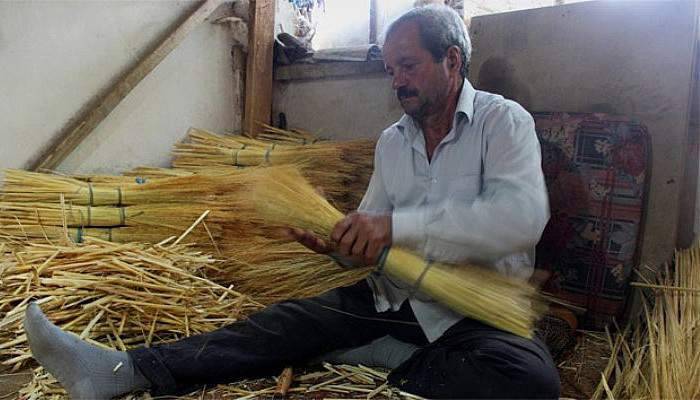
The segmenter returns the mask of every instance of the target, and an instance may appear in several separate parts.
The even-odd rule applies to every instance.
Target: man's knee
[[[413,357],[393,371],[389,377],[390,383],[408,392],[431,398],[558,398],[560,389],[559,377],[555,366],[546,353],[504,344],[497,346],[482,346],[457,348],[447,347],[426,348],[418,351]]]

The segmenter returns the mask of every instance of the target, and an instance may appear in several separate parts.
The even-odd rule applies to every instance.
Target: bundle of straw
[[[222,168],[228,166],[243,167],[257,165],[261,166],[294,164],[300,168],[303,174],[316,186],[322,188],[325,194],[342,210],[349,211],[357,207],[366,189],[373,167],[374,141],[369,139],[338,142],[321,142],[311,145],[286,145],[258,140],[238,135],[219,135],[193,128],[189,132],[187,142],[176,145],[173,167],[192,170]],[[295,133],[270,127],[278,134],[281,132],[292,137]]]
[[[0,244],[0,349],[1,363],[19,369],[30,357],[21,324],[27,304],[31,301],[37,301],[50,319],[65,330],[73,332],[94,343],[124,350],[131,347],[172,340],[203,332],[207,332],[234,321],[259,308],[260,304],[232,289],[212,282],[206,276],[219,268],[212,258],[181,245],[114,244],[97,240],[89,240],[85,245],[49,245],[28,243],[23,247],[10,251]]]
[[[677,252],[675,256],[675,267],[673,271],[667,268],[655,283],[647,282],[632,283],[635,286],[645,288],[651,292],[652,301],[643,300],[644,313],[642,319],[609,342],[613,351],[609,363],[602,375],[602,380],[593,397],[597,399],[603,398],[666,399],[700,399],[700,246],[696,244],[689,249]]]
[[[435,263],[426,271],[426,262],[420,257],[404,249],[392,248],[388,253],[384,265],[385,274],[414,286],[421,279],[419,290],[457,312],[503,330],[525,337],[531,337],[534,322],[542,311],[541,299],[534,288],[525,282],[511,279],[495,271],[469,266],[453,266]],[[295,168],[289,167],[278,167],[258,170],[254,181],[251,199],[259,214],[266,222],[277,225],[286,225],[310,230],[322,237],[329,237],[333,226],[342,219],[343,215],[315,191]]]
[[[191,204],[185,207],[179,204],[155,204],[137,205],[126,207],[82,206],[68,204],[42,203],[6,203],[0,202],[0,226],[15,222],[25,225],[60,226],[66,225],[70,227],[110,227],[133,226],[160,226],[182,230],[188,227],[190,223],[202,214],[209,205]],[[225,221],[231,218],[228,211],[216,209],[208,215],[210,221]]]
[[[277,128],[266,124],[262,124],[263,130],[256,137],[256,139],[273,143],[292,144],[301,145],[312,144],[324,140],[309,132],[298,129],[293,129],[289,130]]]
[[[277,240],[261,239],[244,246],[237,246],[224,250],[227,260],[220,274],[214,275],[217,282],[226,282],[235,283],[237,289],[263,303],[268,304],[292,298],[304,298],[316,296],[337,287],[350,285],[364,278],[371,272],[370,268],[347,269],[340,266],[327,256],[316,254],[297,243],[290,243]]]
[[[144,182],[134,179],[108,183],[93,183],[63,176],[16,170],[6,170],[2,196],[1,200],[7,203],[57,202],[62,194],[66,202],[76,205],[101,206],[117,206],[140,205],[154,203],[187,203],[225,200],[226,196],[235,195],[235,188],[240,186],[245,179],[239,171],[232,169],[215,175],[203,174],[193,174],[148,180]]]
[[[45,244],[66,243],[81,243],[88,238],[93,238],[116,243],[138,242],[145,243],[157,243],[169,237],[178,235],[182,233],[182,229],[175,229],[163,227],[151,227],[147,229],[140,227],[80,228],[73,228],[54,226],[11,224],[6,225],[0,224],[0,242],[15,245],[22,245],[26,242],[36,242]],[[199,247],[209,249],[209,245],[203,246],[214,239],[218,240],[223,236],[218,226],[210,226],[206,228],[202,224],[202,228],[197,227],[188,235],[188,242],[197,243]]]
[[[265,143],[241,136],[221,136],[208,133],[204,134],[196,130],[190,130],[189,142],[176,144],[173,163],[175,167],[188,167],[206,165],[236,166],[279,165],[299,162],[307,160],[327,160],[340,159],[341,155],[340,151],[333,146],[322,144],[303,146],[289,146]]]

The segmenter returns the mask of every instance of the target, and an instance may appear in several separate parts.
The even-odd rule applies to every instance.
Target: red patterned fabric
[[[537,247],[537,267],[551,272],[544,289],[556,296],[587,309],[583,324],[590,328],[601,328],[614,317],[620,317],[624,309],[631,272],[638,259],[641,225],[645,202],[649,148],[648,132],[644,126],[628,118],[603,114],[567,113],[541,113],[533,114],[543,153],[543,169],[550,197],[551,218]]]

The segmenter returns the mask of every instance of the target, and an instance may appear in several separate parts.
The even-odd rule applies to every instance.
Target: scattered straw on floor
[[[97,240],[90,240],[82,245],[59,245],[29,244],[0,252],[0,359],[3,364],[19,368],[31,358],[21,324],[27,304],[35,300],[52,321],[61,327],[93,343],[123,350],[136,346],[168,341],[208,331],[237,320],[259,308],[260,304],[230,288],[219,285],[205,276],[218,268],[214,259],[181,245],[116,244]]]

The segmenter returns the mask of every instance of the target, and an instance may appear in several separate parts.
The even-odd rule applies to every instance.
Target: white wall
[[[28,2],[0,1],[0,135],[0,168],[20,168],[39,155],[42,149],[54,136],[94,95],[103,90],[158,38],[197,4],[190,1],[79,1]],[[233,77],[230,54],[231,36],[227,27],[204,22],[149,75],[125,99],[57,169],[66,173],[117,172],[143,164],[163,166],[168,164],[172,145],[184,136],[189,125],[217,131],[231,131],[239,126],[241,117],[232,110],[233,96]]]
[[[280,112],[284,112],[289,126],[302,128],[327,138],[346,139],[378,137],[383,130],[400,118],[403,112],[391,86],[391,81],[383,72],[377,74],[318,80],[297,80],[285,82],[274,82],[273,113],[275,120]]]

